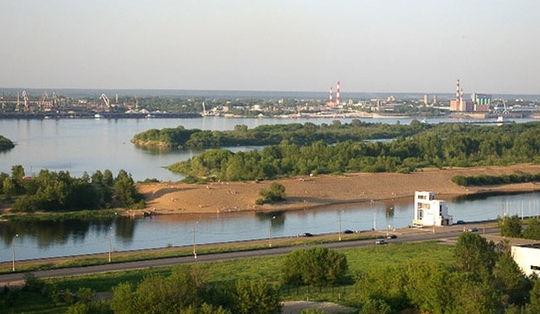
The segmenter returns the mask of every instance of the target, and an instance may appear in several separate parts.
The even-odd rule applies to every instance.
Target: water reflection
[[[166,215],[135,219],[124,217],[91,221],[75,220],[52,222],[33,221],[25,222],[0,223],[0,261],[9,261],[11,244],[17,233],[18,259],[26,259],[57,256],[64,256],[107,252],[109,236],[112,236],[113,249],[118,251],[175,246],[193,246],[193,229],[197,230],[196,244],[237,241],[283,237],[294,237],[306,233],[318,234],[331,233],[337,234],[339,230],[366,230],[375,229],[384,231],[411,225],[413,208],[411,199],[399,199],[383,202],[344,204],[309,210],[267,212],[263,213],[233,213],[206,215]],[[454,200],[448,200],[449,211],[455,221],[462,220],[469,222],[492,219],[505,215],[532,216],[540,216],[539,193],[504,194],[461,197]]]

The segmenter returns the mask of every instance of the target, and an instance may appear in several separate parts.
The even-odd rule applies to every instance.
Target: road
[[[300,248],[299,246],[293,246],[291,247],[277,247],[259,250],[234,252],[210,254],[198,255],[196,259],[192,256],[177,257],[118,263],[113,263],[93,266],[46,270],[37,271],[33,272],[36,278],[42,279],[86,275],[118,271],[134,270],[141,269],[204,262],[222,261],[264,256],[283,255]],[[437,240],[455,241],[459,235],[464,231],[463,226],[449,226],[451,227],[426,228],[422,229],[408,228],[398,230],[394,233],[398,235],[397,239],[388,240],[389,244],[396,242],[398,243]],[[354,241],[345,241],[321,244],[311,244],[305,247],[320,246],[332,249],[337,249],[358,247],[375,245],[374,240],[358,240]],[[19,286],[24,283],[24,273],[11,273],[0,275],[0,287],[9,286]],[[500,237],[496,236],[499,232],[498,228],[492,226],[479,229],[479,233],[483,235],[489,240],[496,242],[500,241]],[[386,235],[382,231],[380,235]]]

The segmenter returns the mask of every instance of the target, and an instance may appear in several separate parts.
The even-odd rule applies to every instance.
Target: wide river
[[[341,205],[318,210],[256,214],[249,213],[237,214],[174,216],[160,216],[142,219],[132,219],[121,217],[109,220],[88,222],[76,221],[60,222],[0,223],[0,261],[10,261],[15,250],[16,260],[106,252],[110,243],[114,251],[118,251],[243,240],[295,236],[307,232],[315,234],[326,233],[337,233],[339,229],[363,230],[407,227],[412,222],[412,198],[409,202]],[[121,168],[130,173],[136,181],[154,177],[163,181],[176,181],[182,179],[181,175],[174,174],[163,168],[177,161],[184,160],[196,155],[198,151],[182,151],[162,152],[137,149],[130,141],[134,134],[150,129],[181,126],[206,130],[228,130],[241,123],[251,128],[264,124],[303,123],[307,122],[331,124],[334,119],[244,119],[214,117],[191,119],[127,119],[109,120],[105,119],[25,120],[0,120],[0,134],[14,141],[16,145],[14,149],[0,154],[0,172],[11,173],[12,165],[23,165],[27,175],[38,173],[42,168],[54,171],[67,170],[74,176],[80,176],[85,172],[91,174],[96,170],[109,169],[116,175]],[[453,200],[449,202],[449,210],[455,220],[477,221],[496,218],[501,215],[540,216],[540,204],[537,193],[526,194],[493,196],[481,199]],[[408,124],[412,119],[368,119],[367,122],[396,123]],[[455,121],[446,119],[433,119],[426,122],[431,123]],[[252,147],[235,147],[234,151],[250,149]],[[345,124],[353,119],[338,119]],[[391,206],[394,214],[386,214]],[[518,119],[515,122],[525,122],[530,120]]]

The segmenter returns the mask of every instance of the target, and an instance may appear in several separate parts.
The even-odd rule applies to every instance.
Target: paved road
[[[287,254],[299,248],[297,245],[292,247],[278,247],[252,251],[221,253],[214,254],[198,255],[196,259],[193,256],[157,259],[131,262],[115,263],[93,266],[59,269],[37,271],[33,272],[36,278],[53,278],[84,275],[118,271],[142,269],[200,262],[207,262],[240,259],[244,258]],[[395,242],[412,242],[442,239],[453,241],[463,232],[463,226],[452,226],[443,228],[405,229],[401,229],[394,232],[398,235],[397,239],[387,240],[391,243]],[[346,241],[323,244],[313,244],[305,247],[317,246],[321,246],[332,249],[348,248],[375,245],[373,240],[359,240],[357,241]],[[24,281],[24,273],[0,274],[0,287],[21,285]],[[491,227],[480,228],[479,233],[491,238],[494,242],[498,242],[496,235],[499,231],[498,228]],[[382,231],[381,235],[386,234]]]

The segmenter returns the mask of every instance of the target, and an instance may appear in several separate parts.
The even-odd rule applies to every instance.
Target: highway
[[[142,269],[204,262],[222,261],[265,256],[282,255],[287,254],[294,250],[317,246],[321,246],[330,249],[337,249],[350,248],[375,245],[375,240],[357,240],[353,241],[345,241],[320,244],[310,244],[305,246],[275,247],[266,249],[247,251],[197,255],[197,258],[190,256],[177,257],[118,263],[114,263],[92,266],[33,271],[34,276],[39,279],[87,275],[110,272]],[[408,228],[396,230],[393,234],[399,235],[397,239],[388,240],[389,246],[393,243],[416,242],[433,240],[448,241],[452,244],[464,230],[463,225],[455,226],[417,229],[415,228]],[[0,287],[9,286],[21,286],[24,282],[24,273],[15,273],[0,274]],[[479,227],[478,233],[495,242],[500,242],[499,229],[490,224],[490,227]],[[383,237],[387,233],[382,231],[378,233]]]

